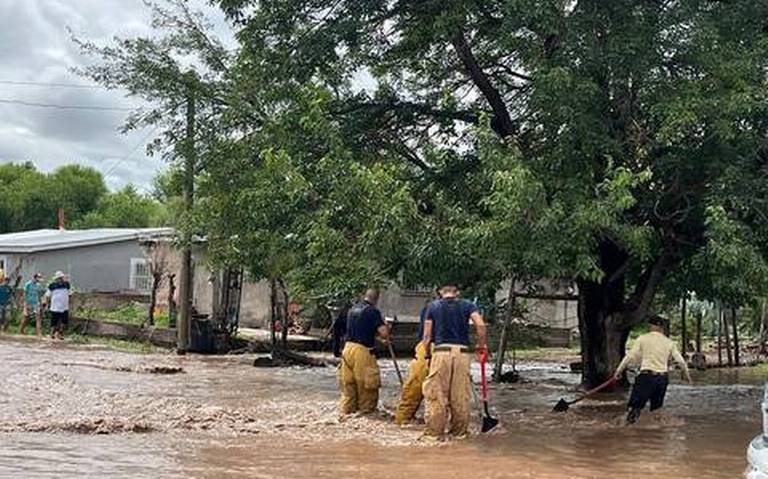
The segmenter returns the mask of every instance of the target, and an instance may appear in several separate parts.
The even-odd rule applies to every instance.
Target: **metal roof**
[[[71,230],[43,229],[14,233],[0,234],[0,254],[7,253],[29,253],[87,246],[133,240],[146,237],[170,236],[176,233],[173,228],[101,228],[97,229]]]

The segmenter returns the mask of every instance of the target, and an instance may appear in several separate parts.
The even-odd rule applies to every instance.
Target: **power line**
[[[8,99],[0,98],[0,103],[7,104],[12,104],[24,106],[58,109],[85,110],[98,111],[133,111],[135,108],[125,107],[111,107],[95,105],[66,105],[45,103],[31,102],[22,100]]]
[[[117,160],[117,162],[108,170],[103,175],[105,178],[111,174],[122,162],[128,159],[143,145],[144,145],[147,139],[156,132],[160,125],[156,125],[153,129],[138,142],[134,146],[127,155]]]
[[[100,89],[105,87],[98,85],[75,84],[69,83],[45,82],[29,81],[3,80],[0,80],[0,84],[18,86],[34,86],[49,87],[62,88],[85,89]]]

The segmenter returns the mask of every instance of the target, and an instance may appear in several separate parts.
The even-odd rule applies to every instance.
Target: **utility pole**
[[[190,334],[192,295],[192,256],[191,249],[192,237],[188,227],[183,227],[181,233],[182,253],[179,283],[179,316],[177,324],[177,350],[178,354],[185,354],[190,348]],[[194,169],[196,164],[195,135],[195,93],[196,77],[193,72],[189,72],[184,76],[187,90],[186,107],[186,134],[184,146],[184,170],[183,191],[185,215],[188,219],[192,211],[194,194]]]
[[[734,358],[735,366],[738,367],[740,366],[740,348],[738,330],[738,309],[734,307],[731,310],[731,320],[733,340]]]

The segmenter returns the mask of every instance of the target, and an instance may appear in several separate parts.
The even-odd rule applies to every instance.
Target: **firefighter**
[[[390,326],[386,325],[381,313],[376,306],[378,302],[380,293],[375,289],[367,289],[363,300],[352,307],[347,315],[346,339],[342,354],[338,374],[341,396],[340,412],[342,417],[356,412],[371,413],[376,411],[381,383],[380,372],[374,352],[375,338],[387,339],[390,334]]]
[[[485,322],[476,305],[471,302],[459,298],[459,290],[457,286],[449,283],[442,286],[440,292],[441,298],[433,302],[428,309],[425,321],[422,342],[424,351],[430,351],[431,343],[434,342],[428,376],[423,383],[423,390],[425,405],[426,438],[441,438],[445,433],[448,417],[450,413],[450,425],[448,432],[455,437],[464,437],[467,433],[470,415],[469,407],[471,382],[470,375],[471,356],[469,352],[470,337],[469,339],[470,323],[474,324],[476,335],[476,353],[479,358],[487,353]]]
[[[395,420],[398,425],[402,425],[412,421],[423,400],[423,395],[422,388],[429,371],[429,363],[427,359],[427,353],[422,342],[424,323],[426,319],[427,311],[432,301],[433,300],[429,300],[420,311],[418,334],[419,341],[416,346],[414,359],[409,366],[408,376],[403,386],[395,414]],[[434,299],[439,298],[439,292],[435,295]]]

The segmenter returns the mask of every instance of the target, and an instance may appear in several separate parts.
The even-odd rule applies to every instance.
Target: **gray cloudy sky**
[[[60,105],[86,105],[100,107],[129,107],[137,105],[136,101],[125,97],[122,93],[94,88],[74,88],[13,84],[7,82],[36,82],[70,84],[89,84],[70,71],[71,67],[87,64],[90,60],[81,56],[76,46],[70,40],[67,26],[80,37],[97,41],[119,36],[144,35],[149,34],[149,12],[140,0],[0,0],[0,163],[15,161],[32,161],[40,170],[49,171],[59,166],[73,162],[93,167],[104,173],[109,188],[117,188],[131,182],[147,190],[154,175],[165,166],[160,158],[146,156],[144,144],[150,131],[138,131],[123,135],[117,131],[128,112],[59,109],[17,104],[18,102]],[[227,30],[218,13],[207,8],[219,30]]]

